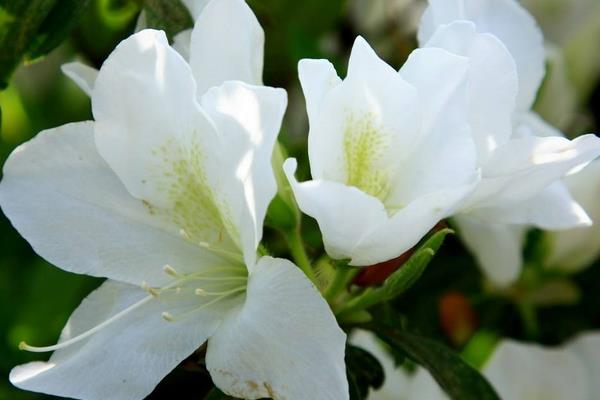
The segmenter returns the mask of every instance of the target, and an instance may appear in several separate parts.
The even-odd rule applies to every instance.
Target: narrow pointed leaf
[[[402,330],[391,329],[377,325],[374,329],[380,338],[393,347],[399,349],[415,362],[427,369],[437,382],[452,399],[459,400],[501,400],[485,377],[467,363],[455,352],[437,341],[416,335]]]

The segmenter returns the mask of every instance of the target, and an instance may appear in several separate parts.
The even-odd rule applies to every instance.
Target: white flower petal
[[[61,65],[62,72],[67,76],[86,94],[91,97],[99,71],[80,62],[72,62]]]
[[[173,201],[158,182],[167,170],[164,159],[174,157],[169,153],[176,153],[178,144],[199,129],[198,135],[207,136],[213,135],[209,122],[195,124],[200,113],[195,101],[194,80],[188,66],[180,55],[170,47],[163,32],[145,29],[123,41],[107,59],[100,70],[92,102],[96,126],[96,144],[100,153],[134,196],[148,200],[158,206],[169,206]],[[179,160],[167,160],[175,164]]]
[[[387,202],[399,208],[431,193],[446,191],[452,192],[456,188],[473,183],[476,178],[477,155],[471,131],[468,126],[467,103],[467,59],[437,48],[427,48],[414,50],[400,71],[400,75],[417,89],[418,98],[422,106],[421,137],[417,138],[420,142],[413,152],[401,166],[401,172],[397,175]],[[453,206],[453,200],[441,207],[445,210]]]
[[[326,93],[341,82],[334,67],[329,61],[320,59],[301,59],[298,65],[298,70],[299,78],[305,98],[308,117],[311,125],[317,123],[318,118],[323,99]]]
[[[247,265],[254,266],[257,246],[262,237],[263,223],[269,203],[276,194],[277,187],[271,162],[273,151],[287,104],[287,96],[285,90],[261,86],[253,86],[240,82],[227,82],[220,87],[210,89],[202,99],[202,105],[214,122],[219,136],[221,151],[217,158],[219,162],[207,168],[207,179],[217,194],[227,205],[233,223],[240,231],[242,245]]]
[[[450,190],[436,191],[420,197],[410,203],[370,231],[365,232],[360,240],[353,249],[351,265],[363,266],[370,265],[396,258],[417,244],[438,222],[452,214],[455,207],[472,191],[473,185],[463,185]],[[358,207],[353,211],[360,216],[362,210]]]
[[[468,21],[458,21],[447,25],[443,25],[438,28],[432,38],[427,42],[426,47],[439,47],[458,55],[469,58],[469,98],[470,122],[479,157],[479,162],[484,163],[496,148],[508,141],[512,133],[512,119],[518,87],[518,79],[516,67],[512,56],[504,46],[494,35],[477,33],[475,24]]]
[[[383,204],[377,199],[355,188],[337,182],[318,180],[298,183],[294,177],[296,166],[295,160],[287,160],[284,164],[284,169],[287,175],[301,210],[316,219],[323,235],[324,244],[329,255],[338,259],[351,258],[350,264],[360,266],[371,265],[397,257],[415,245],[437,222],[451,214],[452,207],[456,204],[472,190],[472,186],[457,187],[453,190],[433,192],[422,196],[396,212],[393,216],[389,216]]]
[[[252,11],[244,0],[215,0],[207,4],[196,21],[192,34],[190,54],[190,63],[198,86],[197,91],[199,96],[205,93],[209,88],[220,85],[227,80],[238,80],[251,84],[262,85],[264,34],[263,30]]]
[[[190,51],[191,41],[192,29],[189,29],[182,31],[174,36],[172,46],[185,60],[189,61],[190,57]]]
[[[597,379],[600,375],[600,334],[596,331],[581,334],[569,342],[566,347],[569,351],[574,353],[584,364],[587,378],[587,385],[589,396],[585,399],[591,399],[591,396],[600,393],[600,381]]]
[[[547,262],[548,268],[574,272],[578,271],[592,264],[597,258],[600,253],[600,204],[598,200],[600,196],[600,160],[595,160],[580,172],[569,176],[564,181],[574,198],[589,214],[593,222],[591,227],[578,228],[565,231],[549,233],[551,242],[551,250]]]
[[[485,367],[483,372],[497,391],[501,399],[522,400],[538,400],[555,399],[586,400],[590,399],[587,386],[587,375],[584,366],[576,356],[563,348],[552,349],[530,344],[523,344],[510,340],[504,340],[499,345]]]
[[[134,33],[136,33],[148,28],[147,18],[145,10],[142,10],[138,16],[135,27],[134,28]]]
[[[581,168],[600,155],[600,138],[590,134],[582,136],[570,141],[561,137],[534,137],[528,136],[512,140],[498,149],[488,163],[484,166],[482,181],[476,192],[464,208],[500,206],[514,204],[529,199],[557,180]]]
[[[474,256],[486,277],[499,286],[506,286],[518,278],[522,265],[522,249],[524,241],[525,228],[518,226],[486,224],[466,216],[458,216],[453,219],[458,228],[458,234],[465,245]]]
[[[206,358],[208,369],[216,385],[230,395],[247,399],[256,399],[268,397],[278,400],[288,399],[341,400],[349,398],[344,359],[345,342],[346,336],[339,327],[328,305],[317,290],[295,265],[286,260],[263,257],[250,276],[246,301],[237,314],[230,315],[209,340]]]
[[[429,0],[429,6],[423,15],[419,32],[419,42],[423,45],[431,38],[440,25],[448,24],[456,20],[467,20],[475,23],[478,32],[492,34],[499,38],[510,52],[516,63],[519,81],[519,94],[517,100],[517,106],[519,110],[528,110],[532,105],[545,73],[545,52],[543,44],[543,35],[532,16],[515,0]]]
[[[168,278],[161,269],[166,264],[171,264],[181,272],[195,271],[199,267],[209,267],[222,264],[221,260],[206,251],[183,240],[175,227],[145,203],[132,197],[94,148],[93,123],[87,122],[67,125],[40,133],[33,139],[15,150],[4,166],[4,177],[0,186],[0,204],[7,217],[38,253],[52,263],[66,270],[96,276],[106,277],[138,285],[144,280],[151,284],[159,284]]]
[[[530,112],[521,113],[516,116],[515,130],[514,137],[525,137],[529,136],[544,137],[564,137],[565,135],[559,130],[541,118],[541,116],[531,110]]]
[[[350,258],[354,256],[354,249],[361,238],[368,232],[387,221],[388,217],[384,205],[379,200],[355,188],[337,182],[318,180],[298,183],[294,175],[297,166],[296,159],[287,159],[283,166],[299,206],[302,211],[316,219],[323,235],[324,244],[328,254],[336,259]]]
[[[48,362],[36,362],[15,367],[10,375],[10,382],[23,389],[60,396],[92,400],[140,400],[149,394],[164,376],[195,351],[218,327],[221,316],[215,308],[196,313],[191,318],[167,323],[160,315],[172,305],[159,298],[151,299],[90,337],[68,347],[55,351]],[[86,331],[148,296],[143,290],[129,285],[108,281],[87,297],[71,317],[61,336],[61,343]]]
[[[479,218],[493,224],[498,223],[530,225],[547,230],[562,230],[582,226],[590,226],[592,222],[586,212],[573,198],[564,184],[559,181],[549,186],[537,195],[522,202],[505,206],[478,210],[473,213]]]
[[[182,2],[187,8],[191,15],[193,20],[197,20],[204,8],[211,0],[182,0]],[[213,0],[216,1],[220,1],[218,0]]]

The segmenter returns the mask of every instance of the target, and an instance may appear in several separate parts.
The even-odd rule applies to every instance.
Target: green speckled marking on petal
[[[374,116],[370,113],[358,117],[351,115],[347,120],[343,143],[347,174],[347,180],[346,184],[356,187],[365,192],[384,201],[389,193],[389,172],[380,168],[384,150],[388,147],[388,138],[377,123]]]
[[[233,223],[226,203],[218,199],[218,197],[208,185],[203,166],[203,156],[201,147],[195,143],[189,148],[184,148],[170,140],[153,153],[154,155],[161,158],[161,170],[162,176],[158,176],[159,189],[167,192],[172,204],[172,209],[166,210],[161,210],[163,214],[169,217],[181,231],[182,235],[188,240],[195,243],[208,243],[211,247],[226,248],[236,248],[239,237],[237,229]],[[148,207],[151,213],[156,211],[150,204]]]

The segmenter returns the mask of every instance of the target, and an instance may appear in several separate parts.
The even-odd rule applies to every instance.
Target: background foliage
[[[133,32],[140,9],[145,6],[149,13],[149,23],[175,30],[191,23],[185,16],[153,23],[153,12],[159,13],[169,1],[103,0],[0,0],[0,85],[5,88],[0,94],[2,125],[0,136],[0,165],[14,148],[41,130],[69,122],[91,118],[89,99],[61,74],[60,65],[76,58],[98,67],[119,41]],[[449,236],[416,285],[392,305],[374,310],[382,320],[401,314],[401,324],[458,350],[469,363],[476,366],[483,362],[488,348],[499,335],[549,344],[559,343],[579,331],[600,328],[600,308],[597,303],[600,290],[600,263],[575,276],[571,296],[559,302],[523,301],[523,294],[537,288],[536,278],[522,280],[515,293],[495,293],[487,289],[473,260],[453,237]],[[304,161],[307,123],[296,71],[297,60],[308,57],[331,59],[343,75],[349,50],[356,35],[361,34],[378,49],[380,55],[397,68],[416,44],[413,30],[414,18],[406,13],[368,25],[372,15],[365,11],[370,0],[249,0],[266,32],[265,84],[287,88],[290,102],[281,138],[291,154]],[[10,225],[4,215],[0,215],[0,399],[47,399],[52,397],[24,392],[11,387],[6,377],[13,366],[40,357],[16,349],[21,340],[36,344],[53,344],[71,312],[86,294],[99,284],[99,280],[63,272],[40,259]],[[166,378],[150,398],[167,398],[166,393],[191,393],[189,399],[202,399],[213,385],[196,355]],[[563,126],[570,133],[595,130],[600,120],[600,88],[587,82],[587,92],[577,108],[577,117]],[[304,226],[305,234],[313,244],[312,255],[316,258],[321,252],[319,234],[313,221],[305,217]],[[285,245],[275,232],[267,228],[272,253],[285,256]],[[542,245],[539,234],[532,232],[525,253],[532,261]],[[349,350],[348,368],[370,362],[359,350]],[[352,379],[376,385],[379,378],[351,371]],[[212,391],[207,399],[224,398],[218,392]],[[305,161],[299,174],[308,175]],[[535,265],[528,267],[535,278]]]

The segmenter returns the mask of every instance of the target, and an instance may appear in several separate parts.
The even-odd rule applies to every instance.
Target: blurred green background
[[[290,102],[281,139],[292,154],[304,161],[307,123],[296,71],[297,60],[307,57],[331,59],[343,75],[349,50],[356,35],[363,35],[391,65],[398,68],[416,45],[415,30],[424,0],[251,0],[251,4],[266,32],[264,84],[287,88]],[[537,308],[533,319],[507,296],[487,292],[474,262],[455,239],[450,238],[417,285],[396,306],[418,330],[460,349],[472,338],[500,335],[535,340],[550,344],[558,343],[579,331],[600,328],[600,263],[573,277],[574,297],[562,302],[551,301]],[[78,24],[65,41],[44,58],[19,67],[11,78],[9,86],[0,93],[2,128],[0,135],[0,165],[14,148],[40,131],[69,122],[91,119],[89,98],[60,73],[60,64],[77,59],[98,68],[118,42],[134,31],[141,1],[92,0]],[[26,241],[19,236],[4,216],[0,213],[0,399],[42,399],[51,397],[19,391],[8,384],[7,375],[14,365],[41,358],[39,354],[30,354],[16,349],[20,341],[43,345],[54,343],[67,318],[83,297],[100,283],[97,279],[67,273],[50,265],[33,253]],[[598,87],[599,53],[594,47],[600,38],[600,10],[598,1],[528,0],[527,4],[536,15],[552,44],[552,51],[561,57],[550,59],[549,73],[536,107],[544,116],[571,135],[586,131],[596,131],[600,117],[600,91]],[[164,394],[176,387],[179,394],[187,386],[196,388],[197,394],[179,398],[200,399],[209,382],[207,376],[183,370],[174,372],[155,393],[153,398],[171,398]],[[533,232],[525,253],[533,259],[541,244],[540,235]],[[314,223],[306,219],[305,226],[308,235],[318,237]],[[312,252],[317,255],[320,250],[316,241]],[[308,174],[305,161],[301,174]],[[273,252],[281,251],[275,242]],[[529,290],[525,279],[522,290]]]

